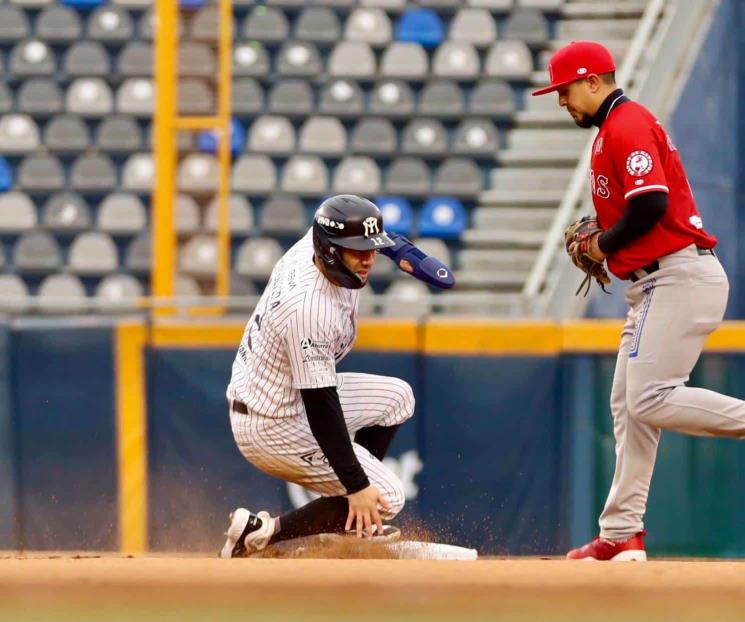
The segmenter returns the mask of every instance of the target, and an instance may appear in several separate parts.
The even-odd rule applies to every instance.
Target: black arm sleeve
[[[336,475],[349,494],[357,492],[369,486],[369,481],[354,452],[348,431],[345,423],[342,409],[336,387],[325,387],[316,389],[301,389],[301,393],[311,430],[320,447]]]
[[[619,250],[648,231],[663,217],[668,205],[668,194],[661,192],[649,192],[634,197],[629,200],[627,209],[619,220],[609,229],[601,234],[598,239],[598,245],[601,251],[606,254],[611,254]]]

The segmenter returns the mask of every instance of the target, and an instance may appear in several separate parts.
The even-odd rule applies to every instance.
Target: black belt
[[[246,415],[248,414],[248,408],[244,403],[234,399],[232,402],[232,410],[238,413]]]
[[[638,269],[631,273],[629,279],[633,282],[637,282],[638,280],[655,272],[660,269],[659,261],[656,260]],[[715,255],[713,248],[703,248],[697,246],[696,248],[699,255]],[[639,276],[635,273],[642,271],[647,275]]]

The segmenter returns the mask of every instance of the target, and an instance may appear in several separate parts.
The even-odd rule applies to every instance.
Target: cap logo
[[[577,74],[579,75],[583,75],[587,74],[588,70],[586,67],[581,67],[577,69]]]
[[[327,217],[319,214],[316,218],[317,222],[322,225],[330,228],[342,230],[344,229],[344,223],[332,220]]]
[[[364,236],[367,238],[374,234],[379,234],[380,232],[377,218],[371,216],[365,219],[362,223],[364,227]]]

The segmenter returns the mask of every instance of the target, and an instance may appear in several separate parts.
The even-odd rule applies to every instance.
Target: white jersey
[[[304,411],[299,389],[337,386],[336,362],[342,359],[350,350],[356,337],[359,291],[336,286],[320,272],[313,262],[312,229],[275,264],[268,284],[245,329],[232,369],[231,381],[227,392],[228,398],[240,400],[255,414],[275,418],[295,416]]]

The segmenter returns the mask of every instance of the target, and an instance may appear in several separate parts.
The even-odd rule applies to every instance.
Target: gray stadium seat
[[[11,91],[5,83],[0,82],[0,113],[4,113],[8,112],[12,110],[14,105],[13,101],[13,97]]]
[[[19,42],[13,48],[10,55],[9,64],[9,71],[16,76],[21,77],[41,76],[52,75],[55,70],[55,64],[54,55],[51,49],[43,42],[37,39],[32,39]]]
[[[250,127],[247,151],[256,153],[289,154],[295,150],[295,133],[294,128],[287,118],[273,115],[265,115],[257,118]]]
[[[479,82],[471,93],[468,106],[468,113],[471,115],[505,119],[511,118],[516,111],[515,93],[504,80],[495,79]]]
[[[96,135],[96,146],[103,151],[117,153],[126,153],[141,150],[143,147],[143,139],[142,130],[133,117],[120,115],[108,117],[102,121],[98,128]]]
[[[499,136],[496,128],[490,120],[469,119],[462,122],[456,129],[453,136],[452,145],[452,152],[457,155],[472,155],[495,156],[499,148]]]
[[[181,274],[177,274],[174,283],[174,296],[181,298],[194,298],[202,295],[199,285],[193,277]]]
[[[402,138],[402,152],[407,154],[414,155],[438,157],[446,153],[448,148],[448,137],[447,132],[440,121],[433,119],[415,119],[408,124],[403,131]]]
[[[12,191],[8,192],[0,193],[0,232],[6,233],[11,232],[22,232],[36,227],[38,219],[34,205],[29,196],[21,192]]]
[[[83,155],[78,157],[72,165],[70,171],[70,182],[72,187],[80,192],[103,193],[111,191],[117,186],[117,171],[111,159],[104,155]]]
[[[138,117],[148,117],[152,116],[154,109],[154,92],[152,80],[146,79],[130,79],[123,82],[117,91],[116,98],[116,110],[121,113],[131,114]]]
[[[58,245],[54,238],[47,232],[36,230],[23,235],[16,242],[13,249],[13,263],[20,272],[52,272],[60,268],[62,264],[61,253]]]
[[[200,228],[201,223],[200,210],[195,200],[192,196],[182,193],[177,193],[175,200],[175,210],[174,214],[175,222],[175,229],[178,235],[186,235],[196,233]]]
[[[252,12],[247,16],[243,24],[242,30],[243,38],[249,40],[255,40],[264,42],[279,43],[283,42],[289,38],[289,25],[287,19],[281,10],[273,7],[256,6]]]
[[[346,150],[347,144],[346,131],[338,118],[330,117],[310,117],[302,126],[299,133],[299,150],[304,153],[331,155],[341,154]]]
[[[345,77],[364,80],[373,78],[376,74],[376,63],[375,56],[371,49],[365,42],[341,41],[333,48],[328,61],[328,72],[335,77]]]
[[[370,114],[396,118],[407,117],[413,115],[415,110],[415,98],[411,88],[406,82],[399,80],[389,80],[376,84],[371,94],[369,109]]]
[[[112,0],[114,4],[119,5],[135,10],[142,10],[152,6],[153,3],[152,0]]]
[[[319,112],[340,117],[359,116],[363,114],[365,105],[364,100],[364,94],[356,82],[348,80],[335,80],[324,87],[320,95]]]
[[[40,145],[40,140],[38,128],[33,120],[28,115],[22,114],[8,114],[0,117],[0,152],[9,154],[18,153],[23,153],[36,150]]]
[[[513,8],[514,0],[467,0],[467,5],[473,7],[485,8],[494,13],[506,13]]]
[[[314,77],[322,72],[322,64],[319,52],[315,45],[311,43],[293,41],[283,45],[279,51],[276,58],[276,70],[280,76],[287,77]]]
[[[0,5],[0,43],[6,44],[20,41],[28,37],[30,33],[30,28],[27,16],[25,12],[16,7],[8,5]]]
[[[150,43],[139,41],[133,41],[125,46],[121,51],[118,57],[116,66],[119,74],[124,78],[135,77],[149,77],[153,75],[153,60],[154,58],[153,47]],[[179,67],[180,72],[183,69]]]
[[[352,8],[356,4],[358,0],[315,0],[315,4],[322,6],[327,6],[334,7],[340,10],[347,10]]]
[[[427,83],[420,93],[419,98],[418,113],[424,116],[430,116],[442,118],[456,118],[462,116],[465,111],[465,104],[462,90],[454,82],[447,80],[441,80]]]
[[[177,175],[177,189],[193,193],[206,193],[216,191],[218,185],[219,175],[219,170],[216,158],[208,154],[190,154],[184,158],[178,166]]]
[[[189,28],[189,39],[197,42],[214,44],[218,41],[220,26],[219,10],[217,5],[213,5],[207,4],[197,11],[192,18]]]
[[[409,80],[425,80],[429,70],[429,62],[427,54],[422,46],[416,43],[396,41],[387,46],[382,55],[380,72],[382,76],[393,78],[401,78]]]
[[[379,8],[356,8],[349,16],[346,21],[344,38],[351,41],[361,41],[369,44],[373,46],[384,46],[390,42],[392,38],[392,29],[390,21],[385,12]]]
[[[36,36],[49,43],[65,43],[75,41],[81,38],[82,32],[82,25],[79,17],[76,11],[60,4],[54,4],[42,10],[36,18],[35,29]]]
[[[359,5],[369,7],[378,7],[392,13],[400,12],[407,8],[407,0],[360,0]]]
[[[179,251],[179,271],[187,275],[198,277],[208,277],[216,275],[217,271],[217,242],[215,236],[196,235],[185,243]]]
[[[231,90],[231,108],[234,114],[243,115],[253,115],[258,113],[264,109],[264,92],[260,84],[253,78],[236,78],[233,82]]]
[[[382,315],[390,317],[417,317],[429,313],[430,307],[428,300],[430,293],[426,285],[422,282],[410,279],[393,282],[384,292],[385,298],[381,307]]]
[[[39,311],[43,313],[76,313],[83,312],[86,307],[85,301],[86,297],[84,287],[78,278],[73,275],[60,273],[48,276],[42,282],[37,293],[37,302]]]
[[[27,311],[30,305],[30,300],[27,287],[21,278],[14,274],[0,274],[0,309],[4,311],[17,312],[23,312]]]
[[[333,10],[327,7],[317,6],[309,6],[302,11],[296,21],[295,38],[302,41],[308,41],[321,44],[333,44],[341,38],[341,27],[336,14]]]
[[[471,80],[477,78],[480,73],[480,64],[478,55],[474,47],[471,43],[463,41],[446,41],[437,48],[433,60],[433,72],[436,76],[461,80]]]
[[[361,119],[352,131],[350,145],[351,151],[356,154],[361,154],[382,155],[395,153],[398,147],[398,141],[396,131],[392,123],[386,119],[371,117],[366,117]]]
[[[73,241],[69,249],[68,266],[74,273],[89,275],[100,275],[115,271],[118,267],[117,249],[112,240],[105,232],[86,232],[78,235]]]
[[[122,189],[140,193],[150,193],[153,188],[155,176],[155,166],[152,153],[137,153],[130,156],[125,162],[122,168]]]
[[[269,56],[265,48],[260,44],[256,42],[251,42],[235,46],[233,56],[233,75],[236,77],[260,77],[269,73],[270,69],[270,61]]]
[[[446,11],[451,11],[457,8],[461,5],[462,0],[417,0],[417,5],[423,7]]]
[[[185,77],[210,78],[214,77],[217,73],[217,61],[214,53],[208,45],[202,43],[190,42],[182,42],[179,47],[178,58],[178,64],[179,74]]]
[[[19,188],[32,193],[36,192],[55,191],[63,189],[65,182],[65,178],[62,166],[59,160],[51,155],[38,154],[28,156],[21,162],[17,170],[16,182]]]
[[[132,240],[128,245],[125,252],[124,266],[128,272],[139,274],[148,273],[152,265],[152,248],[150,232],[145,230]]]
[[[144,297],[144,290],[141,284],[134,276],[127,274],[112,274],[103,278],[96,287],[95,294],[95,299],[96,305],[99,310],[111,312],[122,311],[136,308],[137,299]]]
[[[304,196],[315,196],[325,194],[328,188],[328,172],[324,163],[319,157],[311,155],[295,155],[288,160],[282,168],[280,188],[285,192],[295,193]]]
[[[454,157],[444,161],[436,172],[433,185],[433,192],[437,194],[464,197],[476,196],[483,188],[483,176],[478,166],[470,159],[458,157]]]
[[[49,230],[59,232],[81,231],[87,229],[91,226],[91,214],[89,205],[79,194],[72,192],[55,193],[46,201],[42,213],[42,222],[44,227]]]
[[[306,81],[295,79],[277,81],[272,87],[268,96],[268,106],[270,111],[275,114],[279,114],[289,116],[305,116],[311,114],[313,110],[313,92],[311,87]]]
[[[229,208],[229,230],[233,235],[238,234],[244,235],[248,234],[253,230],[254,226],[253,208],[249,202],[243,195],[237,194],[230,194],[228,202]],[[204,226],[206,231],[212,233],[217,232],[218,228],[218,199],[216,196],[209,204],[206,209]]]
[[[269,238],[256,238],[246,240],[240,247],[237,254],[235,262],[235,271],[238,275],[261,279],[267,279],[270,275],[273,268],[276,263],[281,257],[283,253],[282,248],[277,240]]]
[[[99,207],[97,217],[97,226],[100,230],[112,234],[132,234],[145,229],[147,222],[146,211],[141,199],[134,194],[123,192],[116,192],[106,196]]]
[[[80,117],[72,115],[65,115],[52,118],[49,122],[46,127],[44,135],[44,142],[46,147],[53,152],[66,153],[71,153],[84,151],[90,147],[91,143],[90,131],[87,126]]]
[[[302,235],[308,228],[305,209],[302,202],[297,197],[290,195],[273,195],[262,206],[261,212],[262,216],[262,230],[264,234],[283,236],[289,236]]]
[[[497,38],[497,31],[496,24],[490,12],[483,8],[463,8],[459,10],[450,23],[449,36],[450,40],[468,42],[477,47],[487,47],[493,43]]]
[[[215,109],[215,94],[206,80],[191,78],[186,78],[179,81],[177,89],[178,93],[178,113],[185,115],[199,115],[203,114],[207,115],[213,113]]]
[[[122,8],[111,4],[105,4],[95,10],[88,19],[86,28],[88,38],[110,45],[113,43],[118,43],[132,39],[134,35],[134,25],[129,12]]]
[[[372,158],[364,156],[350,156],[343,159],[337,166],[334,172],[333,187],[334,193],[352,193],[362,195],[378,194],[382,189],[380,168]]]
[[[105,116],[111,113],[113,108],[113,98],[108,85],[101,78],[78,78],[68,87],[66,95],[66,109],[70,112],[79,114],[85,117],[98,117]]]
[[[249,195],[264,195],[272,193],[277,185],[277,174],[273,163],[266,155],[241,155],[233,165],[231,177],[231,188],[236,191],[243,192]]]
[[[47,78],[31,78],[23,82],[20,86],[17,94],[18,108],[28,114],[39,117],[55,115],[62,112],[64,108],[64,104],[62,92],[53,79]]]
[[[486,57],[484,68],[486,75],[511,80],[528,81],[533,71],[533,60],[530,51],[525,43],[521,41],[502,40],[495,43],[489,50]]]
[[[146,41],[154,41],[155,15],[153,0],[147,0],[147,10],[139,17],[137,25],[137,30],[139,34],[139,38]],[[181,12],[177,12],[177,33],[184,33],[183,22]]]
[[[87,77],[100,77],[109,76],[111,72],[111,62],[108,54],[101,44],[93,41],[79,41],[68,48],[63,60],[62,67],[67,74],[72,77],[86,76]]]
[[[392,162],[387,171],[386,190],[387,194],[417,196],[421,196],[430,192],[432,183],[430,171],[424,161],[418,158],[410,157],[399,157]]]
[[[532,46],[542,46],[546,44],[550,38],[549,33],[548,21],[541,11],[533,8],[516,8],[510,14],[505,21],[502,34],[504,38],[520,40]]]
[[[234,273],[230,275],[230,297],[242,297],[257,296],[257,291],[251,280]]]

